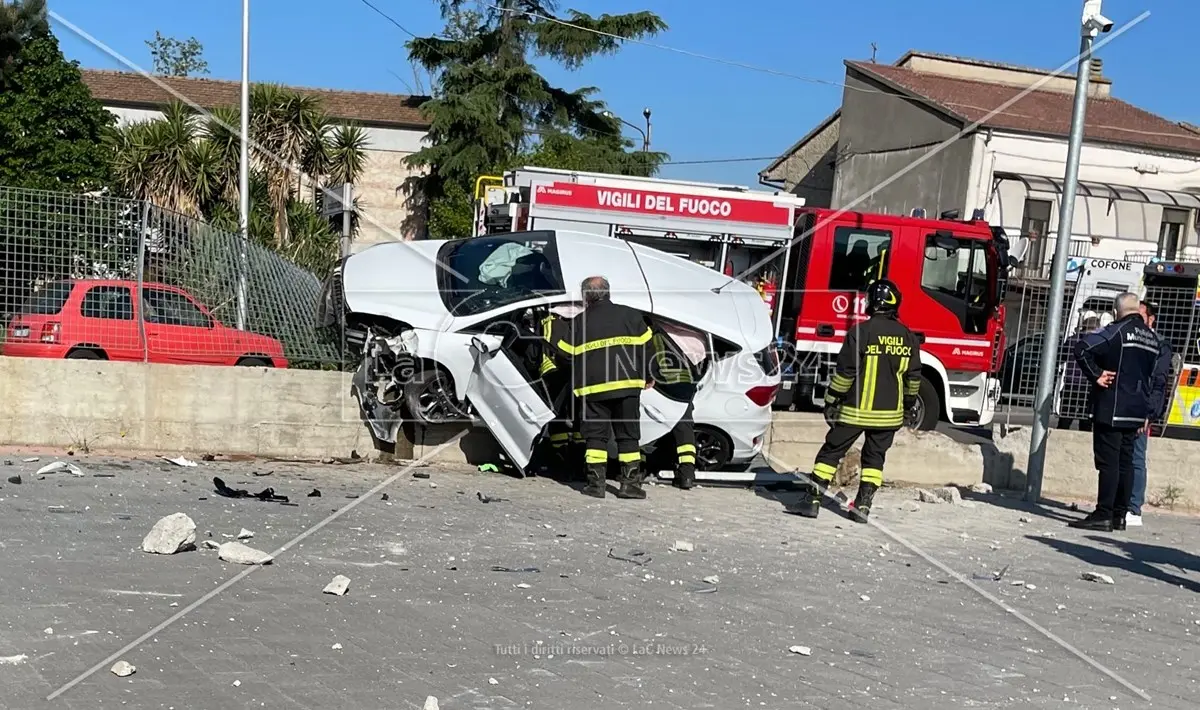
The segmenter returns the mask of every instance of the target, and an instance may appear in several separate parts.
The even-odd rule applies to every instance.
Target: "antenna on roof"
[[[878,47],[876,42],[871,42],[870,46],[872,50],[871,59],[870,58],[871,63],[876,63],[876,56]]]

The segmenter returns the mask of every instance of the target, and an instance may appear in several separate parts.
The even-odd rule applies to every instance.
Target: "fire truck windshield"
[[[976,238],[953,236],[946,232],[927,235],[921,281],[922,289],[942,305],[955,314],[967,333],[982,334],[987,332],[987,324],[995,304],[993,300],[992,275],[998,265],[990,256],[986,241]]]

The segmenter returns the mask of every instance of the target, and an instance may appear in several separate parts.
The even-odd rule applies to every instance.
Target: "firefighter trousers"
[[[881,486],[883,482],[883,469],[887,452],[893,442],[896,430],[867,429],[840,423],[835,423],[829,428],[823,444],[818,452],[813,468],[813,474],[823,486],[827,486],[833,479],[839,465],[846,454],[861,435],[865,436],[861,454],[861,482]]]
[[[675,472],[680,475],[687,476],[694,476],[697,452],[696,447],[693,414],[693,406],[689,404],[684,415],[671,431],[670,436],[675,448]]]
[[[623,471],[640,462],[639,440],[640,436],[640,394],[600,400],[583,397],[581,431],[585,444],[585,463],[589,466],[606,466],[609,458],[608,447],[610,437],[615,439],[619,459]]]

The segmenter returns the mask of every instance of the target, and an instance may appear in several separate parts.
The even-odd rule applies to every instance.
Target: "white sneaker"
[[[1128,512],[1125,517],[1126,527],[1139,527],[1143,526],[1142,515],[1136,515]]]

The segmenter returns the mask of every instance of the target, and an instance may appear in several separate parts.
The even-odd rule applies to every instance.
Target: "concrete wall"
[[[839,209],[854,204],[853,210],[905,214],[920,206],[931,215],[954,209],[961,210],[967,196],[974,141],[973,136],[965,136],[860,202],[855,201],[906,168],[959,131],[960,127],[920,102],[904,100],[886,87],[849,68],[847,72],[837,150],[840,160],[836,170],[832,206]]]

